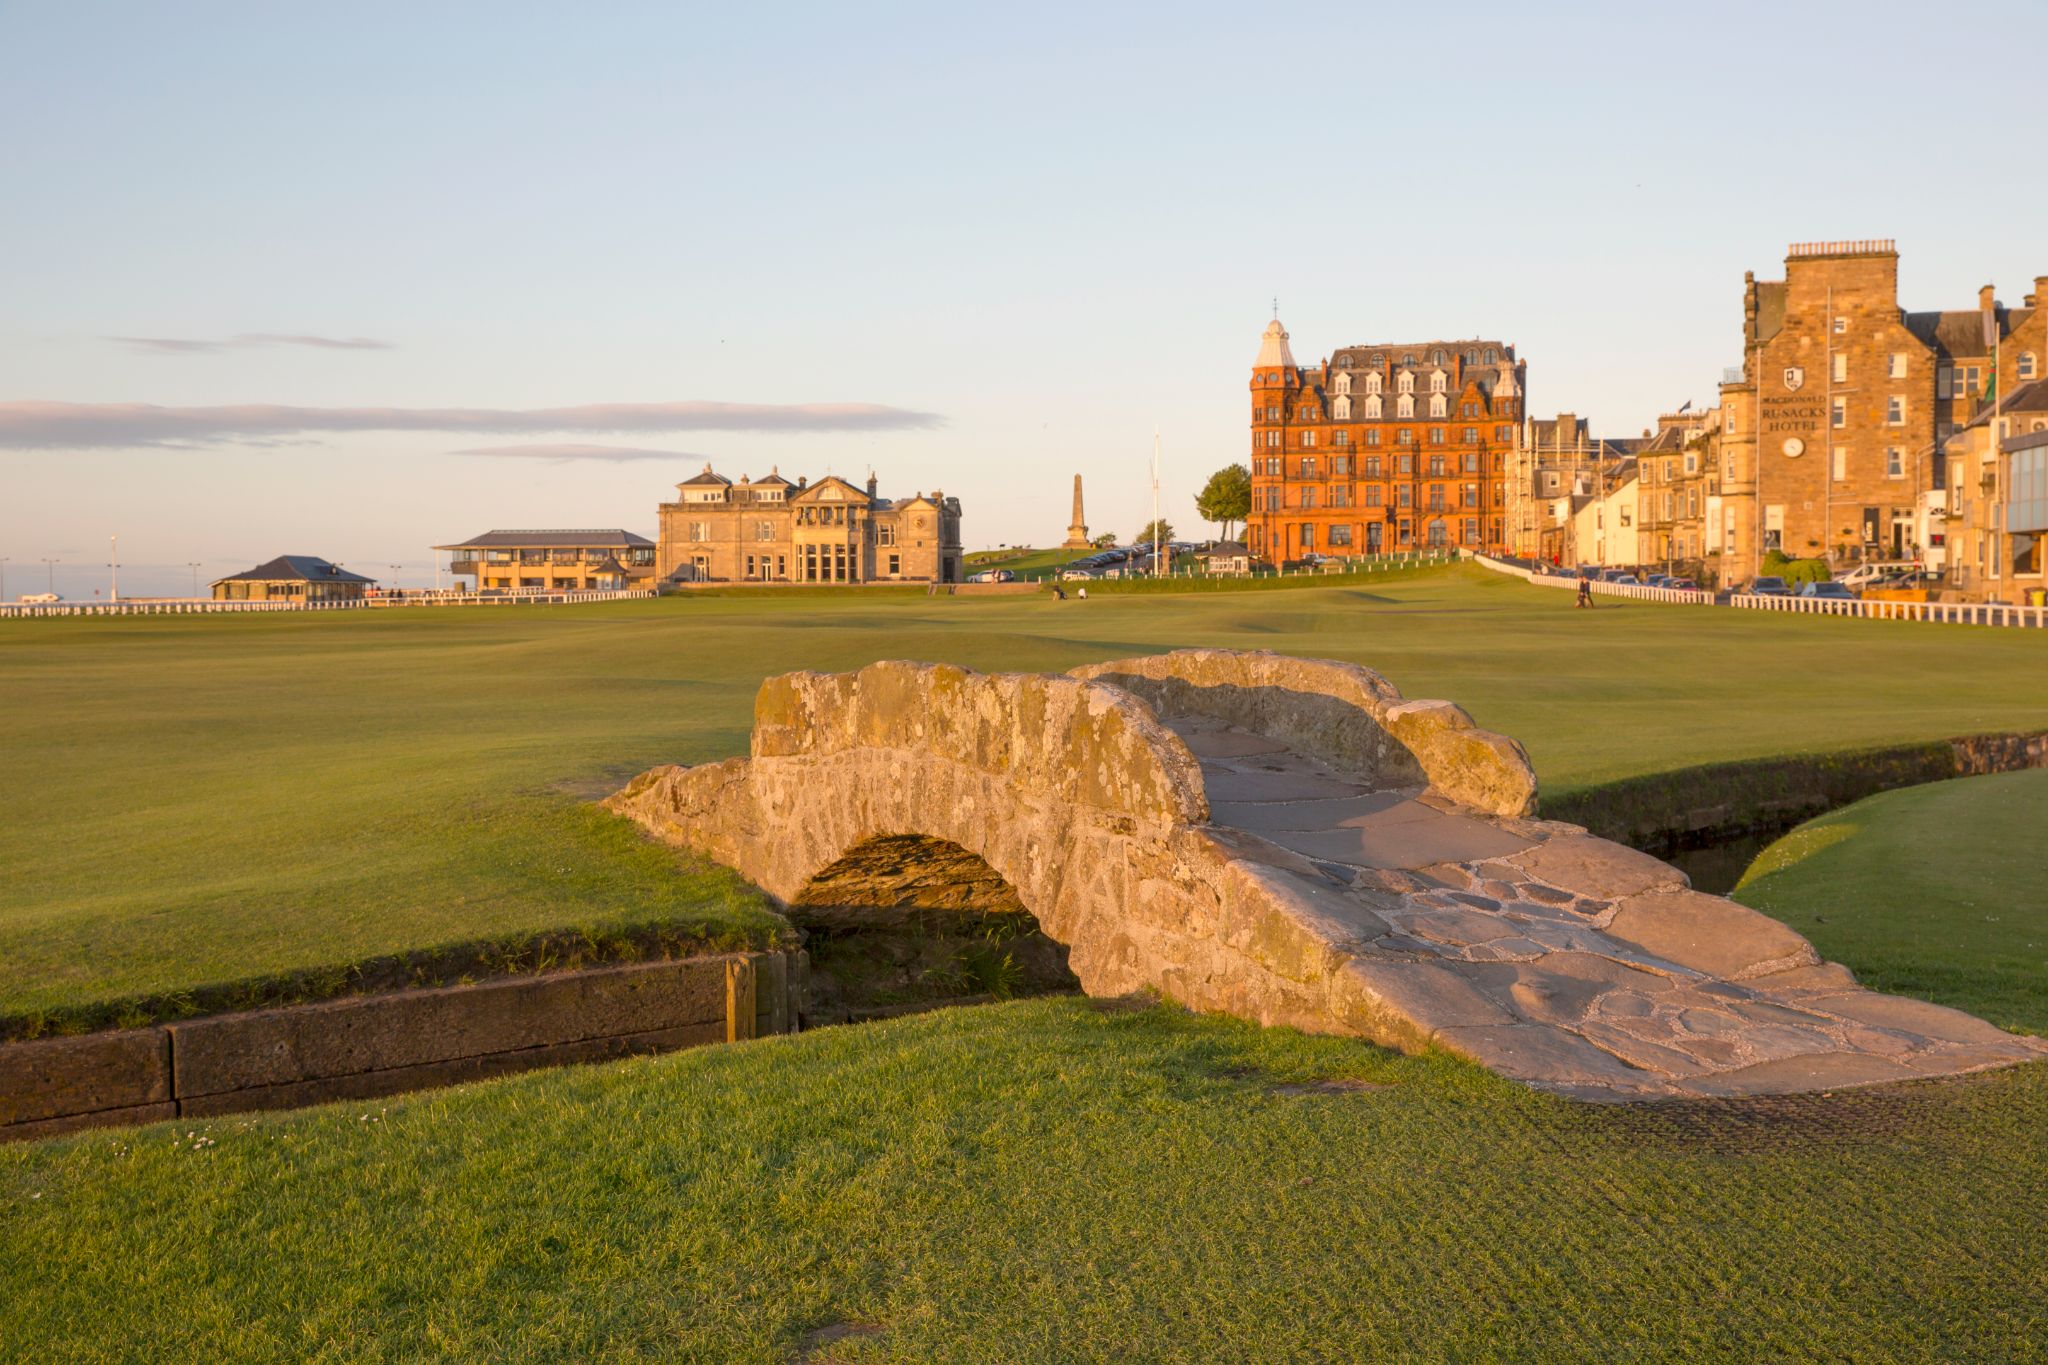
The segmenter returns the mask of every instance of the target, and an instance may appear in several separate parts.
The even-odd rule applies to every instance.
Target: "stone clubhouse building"
[[[774,469],[758,481],[743,475],[737,483],[707,466],[677,486],[677,498],[659,504],[657,575],[662,585],[698,583],[957,583],[962,579],[961,502],[936,490],[896,499],[880,497],[872,473],[863,488],[837,476],[791,482]]]

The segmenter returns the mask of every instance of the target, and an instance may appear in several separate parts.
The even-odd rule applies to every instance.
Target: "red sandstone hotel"
[[[1252,378],[1252,496],[1247,548],[1269,564],[1298,559],[1310,553],[1340,557],[1449,546],[1497,552],[1503,545],[1506,465],[1523,415],[1525,368],[1509,345],[1480,340],[1353,346],[1336,351],[1325,364],[1300,370],[1292,357],[1287,331],[1277,319],[1266,329]]]

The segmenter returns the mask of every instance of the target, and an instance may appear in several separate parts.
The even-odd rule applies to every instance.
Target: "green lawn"
[[[38,620],[0,624],[0,753],[6,763],[0,861],[0,1016],[20,1018],[311,968],[339,968],[407,950],[580,927],[600,938],[630,924],[721,942],[772,934],[776,923],[737,880],[628,838],[584,803],[656,762],[700,762],[744,751],[752,696],[762,676],[794,668],[846,669],[883,657],[952,661],[984,669],[1046,669],[1183,645],[1257,647],[1371,663],[1413,696],[1448,696],[1526,744],[1551,791],[1715,760],[2048,725],[2048,633],[1840,620],[1604,601],[1599,612],[1573,611],[1568,594],[1460,567],[1392,575],[1382,583],[1256,592],[1001,598],[747,594],[598,605],[345,614]]]
[[[1783,920],[1810,938],[1825,956],[1851,964],[1864,982],[1878,989],[1926,998],[1967,1010],[2009,1029],[2048,1034],[2048,804],[2048,769],[1938,783],[1879,794],[1804,824],[1763,852],[1746,874],[1735,897]]]
[[[1060,548],[1038,549],[979,551],[965,555],[966,572],[971,573],[991,568],[1008,569],[1023,577],[1063,566],[1087,555],[1093,551]]]
[[[1624,1107],[1577,1106],[1513,1086],[1472,1067],[1159,1008],[1120,1014],[1067,997],[991,1006],[498,1081],[365,1105],[78,1136],[0,1151],[0,1358],[23,1361],[610,1360],[785,1363],[825,1332],[858,1327],[817,1360],[918,1362],[1727,1361],[2028,1361],[2048,1357],[2048,1241],[2041,1234],[2048,1153],[2048,1064],[1955,1082],[1777,1101]],[[1325,1077],[1365,1083],[1362,1088],[1307,1088]]]

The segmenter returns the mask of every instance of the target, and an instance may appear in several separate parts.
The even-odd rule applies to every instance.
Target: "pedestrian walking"
[[[1580,576],[1577,593],[1576,606],[1580,608],[1591,608],[1593,604],[1590,578]]]

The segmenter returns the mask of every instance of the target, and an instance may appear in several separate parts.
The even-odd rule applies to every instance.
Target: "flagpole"
[[[1152,457],[1153,544],[1154,554],[1153,560],[1154,578],[1160,577],[1159,551],[1161,538],[1160,515],[1160,443],[1159,430],[1155,427],[1154,445]]]

